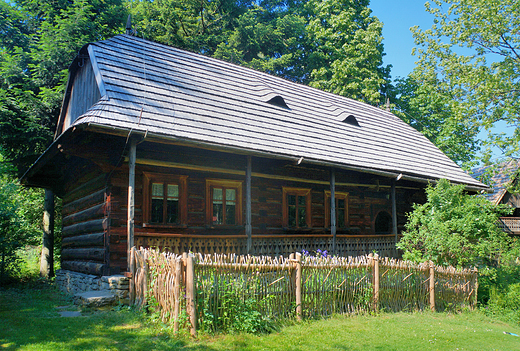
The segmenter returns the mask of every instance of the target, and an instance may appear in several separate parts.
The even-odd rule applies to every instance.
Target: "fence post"
[[[148,296],[148,281],[149,271],[148,256],[148,252],[150,251],[144,251],[143,254],[143,262],[144,266],[143,269],[144,271],[142,283],[143,298],[141,302],[141,307],[145,305],[146,304],[146,300]]]
[[[131,275],[129,283],[129,303],[131,306],[134,305],[135,301],[135,294],[136,296],[135,287],[136,272],[135,255],[135,247],[132,247],[130,253],[130,264],[129,266]]]
[[[175,276],[174,297],[175,301],[174,302],[174,333],[177,333],[179,329],[179,323],[180,301],[180,294],[182,278],[182,261],[180,257],[178,257],[175,262]]]
[[[474,306],[472,307],[476,307],[478,302],[478,270],[475,266],[474,271],[474,275],[473,275],[475,280],[474,289]]]
[[[302,263],[301,265],[302,261],[301,253],[296,253],[295,258],[296,256],[296,270],[295,279],[296,285],[295,283],[296,303],[296,316],[298,321],[302,321]]]
[[[429,264],[429,271],[430,275],[429,280],[429,290],[430,304],[430,308],[432,312],[435,312],[435,278],[434,274],[435,270],[434,265],[432,261],[430,261]]]
[[[196,337],[196,317],[195,294],[194,267],[194,261],[192,255],[188,255],[187,259],[186,270],[186,303],[187,311],[189,318],[191,326],[190,331],[191,336]]]
[[[378,254],[375,254],[373,260],[372,259],[373,269],[373,278],[374,283],[373,290],[373,307],[375,312],[377,312],[379,308],[379,283],[380,279],[379,272],[379,258]]]

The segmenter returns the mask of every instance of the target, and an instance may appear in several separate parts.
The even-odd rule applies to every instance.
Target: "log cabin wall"
[[[188,250],[192,251],[245,253],[245,211],[243,210],[240,224],[219,226],[208,223],[206,180],[240,181],[245,195],[245,178],[246,156],[177,146],[165,146],[157,147],[145,144],[138,147],[135,192],[135,242],[137,246],[147,246],[177,252]],[[254,157],[252,183],[252,235],[256,254],[285,254],[287,250],[297,249],[301,247],[327,249],[330,245],[331,234],[326,213],[326,202],[330,202],[329,170],[325,168],[284,161]],[[338,229],[338,244],[345,254],[355,252],[360,254],[370,252],[371,247],[366,244],[367,240],[377,245],[383,243],[386,249],[393,250],[395,241],[390,226],[387,232],[376,233],[375,222],[379,213],[384,212],[391,215],[390,179],[352,171],[336,171],[336,194],[347,194],[347,224]],[[155,225],[145,222],[144,215],[147,201],[143,192],[146,178],[154,176],[186,180],[186,222],[179,225]],[[110,178],[111,219],[109,252],[111,267],[117,267],[122,270],[126,267],[126,235],[128,168],[124,166],[113,172]],[[310,190],[310,226],[303,228],[288,228],[283,221],[283,188]],[[398,227],[402,228],[406,220],[405,212],[411,210],[410,199],[415,198],[420,199],[420,187],[408,185],[397,190],[398,216]],[[244,194],[242,198],[242,210],[246,206]],[[276,238],[277,244],[271,243]]]
[[[92,164],[84,162],[79,162],[71,169],[71,181],[65,185],[66,192],[63,198],[63,204],[61,269],[96,275],[110,274],[110,263],[106,254],[108,247],[108,227],[109,215],[106,188],[105,174],[97,167]]]

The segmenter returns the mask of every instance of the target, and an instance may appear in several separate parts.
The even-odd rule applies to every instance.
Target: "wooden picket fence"
[[[173,322],[175,332],[183,325],[189,328],[192,335],[196,335],[196,326],[206,322],[205,318],[223,315],[223,299],[231,297],[241,301],[255,301],[255,307],[262,315],[272,319],[287,318],[311,318],[335,314],[382,310],[387,311],[414,311],[428,309],[435,311],[456,310],[475,307],[478,286],[476,269],[457,270],[453,268],[444,268],[428,263],[417,265],[407,262],[370,255],[358,257],[319,257],[303,256],[298,253],[285,257],[186,254],[179,255],[142,248],[138,250],[134,247],[131,252],[130,268],[132,275],[130,287],[130,303],[141,307],[153,303],[157,306],[164,321]]]

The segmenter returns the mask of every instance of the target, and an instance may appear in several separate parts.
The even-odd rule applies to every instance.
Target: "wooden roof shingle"
[[[89,44],[89,52],[96,72],[100,78],[106,95],[71,125],[90,124],[139,131],[169,138],[200,142],[218,146],[239,148],[253,153],[258,152],[322,162],[340,167],[354,167],[395,173],[427,180],[436,180],[442,178],[480,188],[487,187],[461,169],[420,133],[389,112],[352,99],[339,96],[226,62],[127,35],[119,35],[107,40]],[[268,102],[275,97],[281,97],[288,108]],[[342,122],[349,115],[354,116],[360,126]]]

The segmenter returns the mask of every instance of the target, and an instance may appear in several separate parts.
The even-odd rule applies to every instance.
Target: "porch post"
[[[251,202],[251,182],[252,164],[252,160],[251,156],[247,156],[246,179],[246,223],[245,230],[247,237],[247,254],[251,253],[252,241],[252,222],[251,217],[252,219]]]
[[[395,243],[396,245],[398,241],[397,220],[396,197],[396,185],[395,187],[396,180],[392,178],[391,188],[391,192],[392,212],[392,232],[395,236]],[[396,249],[395,248],[397,254],[397,247]]]
[[[330,214],[331,222],[330,222],[332,238],[332,254],[335,255],[336,253],[336,212],[335,189],[335,170],[332,168],[330,172],[330,191],[331,195]]]
[[[134,223],[135,201],[135,175],[136,153],[136,149],[137,141],[134,137],[130,139],[129,160],[129,174],[128,195],[127,218],[127,259],[128,267],[130,267],[130,255],[131,249],[134,245]]]
[[[49,189],[45,189],[44,207],[43,224],[43,238],[40,265],[40,276],[49,278],[54,276],[54,261],[53,257],[54,235],[54,196],[53,191]]]

